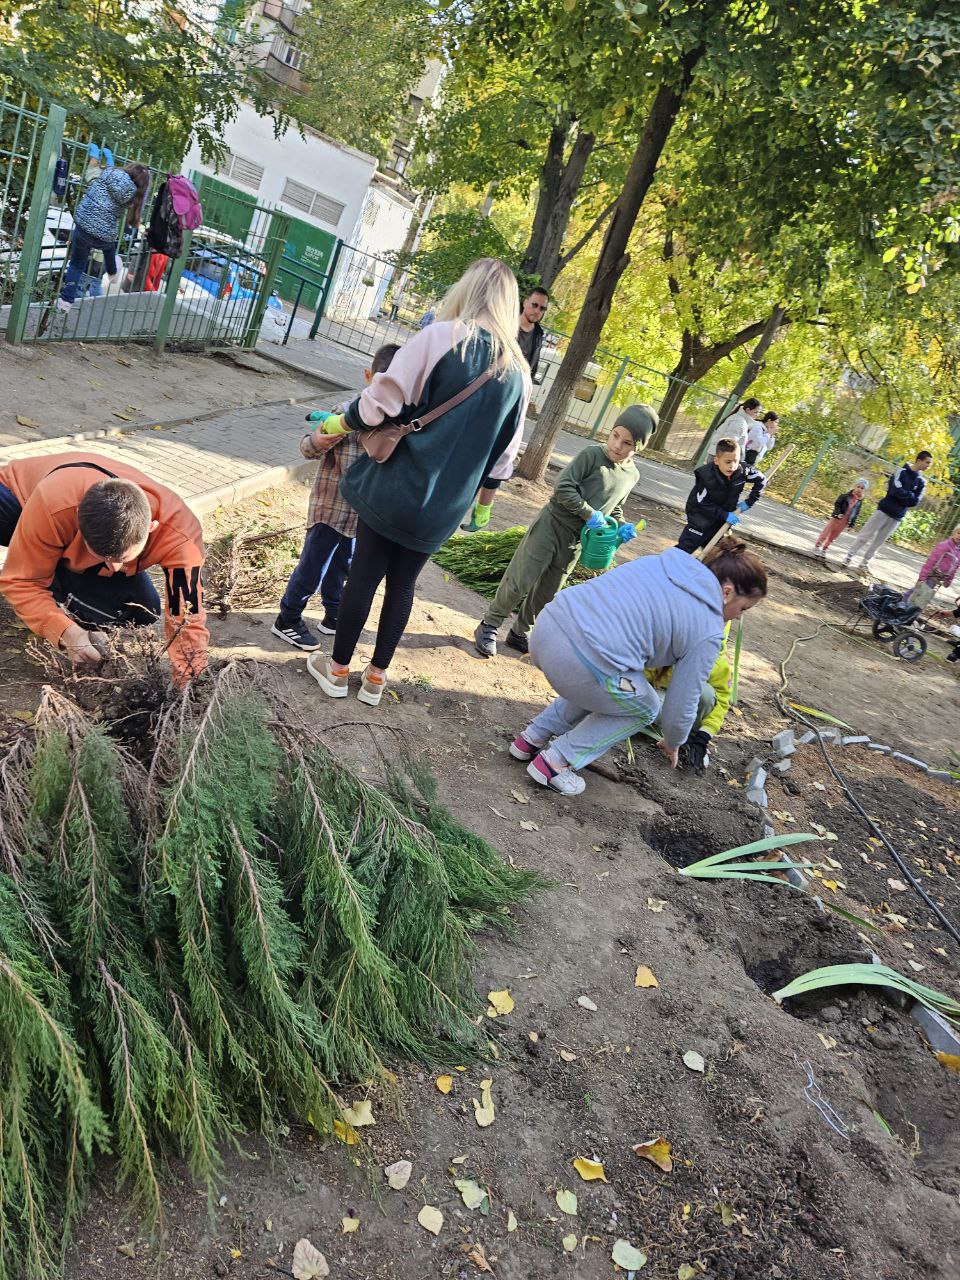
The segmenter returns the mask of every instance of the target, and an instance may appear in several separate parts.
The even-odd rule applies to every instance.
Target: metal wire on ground
[[[880,840],[911,887],[921,898],[954,942],[960,945],[960,932],[926,891],[897,850],[882,830],[870,816],[846,780],[834,765],[824,743],[820,727],[784,700],[784,696],[788,682],[786,669],[798,645],[814,640],[829,623],[823,621],[810,636],[795,637],[787,654],[779,665],[781,683],[776,695],[777,706],[786,717],[795,719],[815,734],[826,765],[851,804],[862,818],[875,837]]]

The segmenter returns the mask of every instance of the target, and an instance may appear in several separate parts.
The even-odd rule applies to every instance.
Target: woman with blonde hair
[[[518,285],[509,267],[494,258],[474,261],[445,297],[435,322],[414,336],[345,411],[340,422],[324,422],[324,432],[339,429],[368,433],[390,424],[417,424],[382,464],[364,454],[341,480],[340,493],[359,515],[353,563],[339,610],[331,660],[312,655],[307,668],[330,698],[347,697],[350,663],[381,581],[386,584],[372,660],[364,673],[358,699],[370,705],[380,704],[389,665],[409,620],[417,579],[430,555],[455,531],[484,476],[509,477],[518,448],[531,385],[528,367],[517,341]],[[443,410],[421,428],[421,419]]]

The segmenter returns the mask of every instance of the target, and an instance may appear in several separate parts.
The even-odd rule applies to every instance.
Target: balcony
[[[266,74],[275,81],[297,92],[302,92],[303,84],[299,70],[295,67],[286,63],[274,53],[268,52],[263,67]]]
[[[263,16],[273,21],[290,33],[295,33],[297,20],[300,15],[298,9],[291,5],[283,3],[282,0],[263,0]]]

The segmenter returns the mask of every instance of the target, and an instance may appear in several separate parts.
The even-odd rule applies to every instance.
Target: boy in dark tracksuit
[[[735,525],[741,521],[734,511],[746,512],[757,502],[762,494],[765,482],[764,476],[754,468],[745,468],[741,465],[739,445],[734,441],[723,439],[717,443],[715,457],[694,472],[695,482],[686,503],[687,524],[681,534],[677,545],[682,550],[692,553],[707,545],[724,523]],[[745,501],[740,497],[748,482],[752,487]]]

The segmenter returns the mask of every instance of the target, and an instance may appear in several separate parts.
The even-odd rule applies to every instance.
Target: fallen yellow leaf
[[[436,1078],[435,1084],[438,1090],[444,1094],[448,1094],[452,1091],[454,1077],[451,1075],[441,1075]]]
[[[509,1209],[507,1220],[507,1229],[508,1233],[512,1233],[516,1231],[518,1227],[518,1221],[513,1211]]]
[[[359,1141],[357,1134],[351,1126],[338,1119],[334,1119],[333,1123],[333,1127],[335,1135],[340,1141],[346,1145],[357,1145]]]
[[[473,1179],[455,1179],[455,1185],[467,1209],[474,1210],[480,1207],[488,1193]]]
[[[649,967],[645,965],[639,965],[636,971],[635,982],[635,987],[640,988],[655,988],[659,986],[659,982]]]
[[[494,1017],[511,1013],[516,1006],[508,988],[500,991],[492,991],[488,993],[488,999],[492,1008],[487,1011],[489,1016]]]
[[[430,1205],[424,1205],[418,1213],[417,1221],[423,1229],[437,1236],[442,1228],[444,1220],[443,1215],[439,1209]]]
[[[495,1112],[492,1097],[492,1079],[487,1079],[480,1082],[481,1094],[481,1099],[479,1103],[476,1098],[472,1099],[475,1110],[475,1119],[479,1127],[487,1127],[493,1123],[495,1118]]]
[[[960,1074],[960,1055],[955,1055],[940,1051],[937,1051],[935,1056],[940,1063],[950,1071]]]
[[[561,1049],[558,1054],[564,1062],[570,1063],[576,1060],[576,1055],[566,1050]]]
[[[604,1182],[608,1182],[602,1163],[582,1157],[578,1157],[571,1162],[583,1181],[599,1180]]]
[[[577,1212],[578,1203],[577,1196],[572,1192],[567,1189],[562,1188],[557,1191],[555,1198],[558,1208],[564,1213],[574,1216]]]
[[[342,1107],[342,1114],[345,1122],[355,1128],[376,1124],[372,1114],[372,1105],[369,1100],[363,1099],[348,1107]]]
[[[648,1160],[665,1172],[671,1172],[673,1168],[671,1145],[665,1137],[660,1137],[652,1140],[634,1145],[632,1149],[637,1156]]]
[[[565,1252],[573,1252],[577,1246],[577,1235],[571,1233],[563,1238],[562,1245]]]
[[[358,1230],[360,1223],[360,1219],[352,1217],[343,1217],[341,1221],[342,1233],[347,1234],[353,1233]]]

